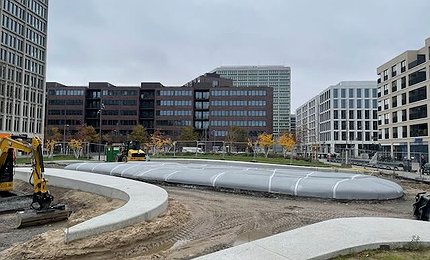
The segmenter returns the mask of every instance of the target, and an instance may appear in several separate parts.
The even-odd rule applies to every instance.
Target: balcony
[[[425,62],[425,55],[417,55],[417,60],[414,61],[408,64],[408,69],[411,69]]]

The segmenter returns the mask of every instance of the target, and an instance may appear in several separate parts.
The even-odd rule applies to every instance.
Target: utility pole
[[[100,162],[101,158],[101,151],[102,135],[102,111],[103,111],[105,107],[103,103],[101,103],[100,108],[98,111],[99,117],[99,138],[98,155],[98,159]]]

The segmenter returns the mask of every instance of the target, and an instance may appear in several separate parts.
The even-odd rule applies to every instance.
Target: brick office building
[[[157,130],[175,139],[180,135],[181,129],[185,126],[193,126],[200,136],[201,140],[208,140],[212,136],[216,136],[218,141],[224,139],[230,127],[235,126],[241,127],[253,137],[262,132],[272,133],[273,89],[261,87],[233,87],[232,80],[220,78],[216,73],[208,73],[195,79],[180,87],[168,87],[156,82],[143,82],[140,86],[117,86],[104,82],[90,82],[88,86],[67,86],[54,82],[47,82],[47,108],[46,123],[47,127],[56,127],[65,130],[67,139],[77,131],[80,125],[85,124],[93,126],[96,130],[100,132],[100,120],[98,112],[103,102],[104,108],[102,112],[101,128],[103,134],[111,134],[114,142],[123,141],[137,124],[143,125],[150,134]]]

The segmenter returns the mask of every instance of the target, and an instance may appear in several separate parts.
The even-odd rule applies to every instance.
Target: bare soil
[[[190,259],[252,240],[286,231],[306,225],[330,219],[342,217],[368,216],[389,217],[412,219],[412,205],[418,192],[429,191],[429,185],[403,180],[392,179],[404,188],[405,196],[400,199],[380,202],[376,201],[365,202],[361,201],[339,201],[267,195],[260,193],[246,193],[227,191],[217,191],[189,186],[162,186],[169,192],[169,207],[165,213],[152,221],[139,223],[124,229],[64,244],[62,229],[75,223],[120,206],[122,202],[111,200],[91,194],[74,191],[63,191],[68,196],[62,196],[61,200],[79,209],[68,223],[58,223],[53,225],[19,230],[4,227],[1,215],[0,222],[0,259],[165,259]]]

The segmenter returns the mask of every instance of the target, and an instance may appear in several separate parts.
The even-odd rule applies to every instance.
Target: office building
[[[4,0],[0,2],[1,37],[0,56],[0,133],[26,134],[30,137],[35,135],[42,136],[44,129],[44,115],[46,64],[47,26],[48,12],[48,0],[35,0],[31,1],[13,0]]]
[[[291,71],[290,67],[280,66],[223,66],[215,69],[213,71],[225,78],[232,79],[234,87],[269,87],[273,88],[273,132],[274,136],[279,136],[280,133],[285,132],[290,132],[291,130],[290,122],[291,104]]]
[[[378,80],[378,119],[379,141],[383,150],[389,153],[397,159],[416,157],[424,154],[428,160],[430,137],[429,138],[430,104],[429,94],[430,88],[429,84],[430,70],[430,38],[425,40],[425,46],[417,50],[409,50],[395,57],[377,68]]]
[[[115,142],[123,141],[136,125],[142,124],[150,134],[157,130],[174,139],[178,138],[184,126],[193,126],[200,136],[200,140],[212,140],[213,136],[218,141],[225,140],[231,126],[242,127],[252,138],[263,132],[272,133],[272,109],[273,90],[268,87],[242,87],[234,88],[231,80],[222,78],[218,74],[208,73],[197,78],[180,87],[169,87],[157,82],[142,82],[140,86],[115,86],[106,82],[90,82],[88,86],[67,86],[54,82],[47,82],[48,95],[47,100],[47,127],[56,127],[65,132],[67,141],[78,131],[80,126],[84,124],[93,126],[98,133],[101,129],[103,134],[109,134]],[[101,121],[98,112],[102,103],[103,108]]]
[[[357,156],[366,150],[374,150],[377,146],[377,89],[376,82],[372,81],[345,81],[329,87],[313,98],[301,106],[296,111],[297,123],[296,132],[299,139],[299,147],[301,153],[309,153],[310,150],[318,150],[321,154],[334,153],[341,153],[347,148],[351,155]]]

